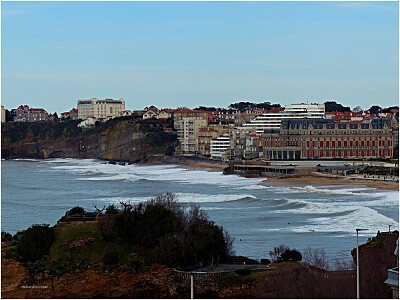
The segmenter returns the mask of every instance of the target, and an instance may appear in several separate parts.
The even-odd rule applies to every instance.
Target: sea
[[[55,225],[65,212],[75,206],[80,206],[89,211],[94,211],[94,206],[101,207],[111,204],[119,205],[119,201],[141,202],[166,192],[174,193],[178,201],[188,207],[193,204],[199,205],[213,222],[226,230],[234,240],[234,249],[237,255],[241,255],[256,259],[270,258],[269,251],[281,244],[298,250],[304,253],[307,249],[324,251],[329,263],[333,266],[337,259],[346,262],[351,262],[351,250],[356,247],[356,228],[370,229],[359,233],[359,244],[364,243],[379,231],[395,230],[399,230],[399,191],[390,191],[378,190],[360,185],[348,186],[327,186],[311,185],[303,187],[283,186],[264,186],[260,184],[265,178],[249,178],[175,165],[113,165],[101,160],[87,159],[80,160],[71,159],[25,160],[21,159],[1,161],[1,230],[14,234],[29,227],[33,224],[46,224]]]

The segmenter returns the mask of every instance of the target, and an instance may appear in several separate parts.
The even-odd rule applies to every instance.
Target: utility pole
[[[358,232],[361,231],[365,231],[370,229],[361,229],[357,228],[356,231],[357,239],[356,237],[357,243],[356,259],[357,263],[357,299],[360,299],[360,286],[359,269],[359,251],[358,236]]]

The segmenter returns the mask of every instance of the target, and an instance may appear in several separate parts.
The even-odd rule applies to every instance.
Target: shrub
[[[262,259],[260,260],[261,264],[267,264],[267,265],[271,263],[272,262],[268,259]]]
[[[35,224],[26,230],[17,246],[17,252],[20,256],[23,262],[34,262],[42,258],[43,255],[48,255],[51,246],[55,239],[55,234],[53,228],[49,228],[49,224]]]
[[[282,244],[278,246],[275,246],[273,250],[269,252],[270,256],[272,260],[273,261],[277,261],[282,258],[281,257],[284,252],[288,250],[290,250],[290,248],[285,246]]]
[[[246,276],[250,274],[252,272],[248,269],[237,269],[239,270],[235,270],[235,272],[237,275]]]
[[[166,264],[170,266],[185,266],[195,264],[202,261],[206,264],[210,264],[222,262],[226,259],[227,255],[234,253],[233,248],[233,240],[228,233],[208,219],[207,215],[197,206],[192,206],[189,210],[185,209],[183,205],[177,202],[174,194],[168,193],[158,196],[145,202],[133,205],[128,202],[121,202],[121,213],[117,214],[115,220],[115,230],[117,237],[129,240],[135,246],[144,248],[144,251],[135,251],[142,256],[145,264],[159,263]]]
[[[300,261],[302,260],[302,256],[300,252],[298,250],[294,249],[289,249],[291,250],[285,250],[285,252],[281,255],[281,259],[284,261]]]
[[[31,274],[37,274],[42,272],[43,270],[44,272],[46,262],[48,258],[47,254],[46,256],[45,254],[41,259],[36,261],[28,268],[28,272]]]
[[[133,253],[129,259],[129,266],[136,271],[138,271],[142,269],[145,265],[144,259],[138,255]]]
[[[13,239],[12,235],[10,233],[2,231],[1,234],[1,242],[12,241]]]
[[[103,263],[106,265],[114,265],[118,263],[120,259],[119,256],[120,255],[116,252],[108,252],[104,255],[103,259]]]
[[[109,205],[106,209],[105,213],[108,214],[117,214],[121,213],[121,210],[117,208],[114,204],[110,204],[112,205]]]
[[[68,216],[84,214],[87,212],[83,208],[79,206],[76,206],[74,207],[68,211],[67,211],[65,215]]]

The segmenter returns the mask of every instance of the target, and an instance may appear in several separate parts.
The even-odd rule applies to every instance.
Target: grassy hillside
[[[57,272],[70,272],[78,267],[82,267],[104,263],[104,257],[113,256],[118,258],[117,262],[121,265],[128,265],[132,247],[129,242],[122,240],[115,242],[106,242],[102,237],[100,225],[97,223],[88,223],[84,224],[68,224],[55,229],[56,235],[56,239],[50,250],[50,254],[47,263],[47,268],[51,269]]]

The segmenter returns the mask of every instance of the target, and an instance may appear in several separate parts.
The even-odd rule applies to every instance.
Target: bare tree
[[[234,237],[232,238],[228,232],[229,231],[224,230],[224,237],[226,244],[227,254],[231,256],[235,255],[236,254],[234,248],[233,243],[235,239]]]
[[[329,268],[329,264],[327,260],[325,250],[323,249],[313,249],[310,248],[306,249],[303,255],[303,262],[315,267],[328,270]]]
[[[357,267],[356,266],[353,260],[345,261],[344,259],[340,259],[336,258],[335,260],[334,267],[335,270],[353,270]]]
[[[272,261],[277,261],[286,250],[290,250],[290,248],[285,246],[282,244],[278,246],[273,247],[275,248],[269,252],[269,254],[271,258]]]
[[[129,213],[132,209],[133,207],[131,203],[129,202],[119,201],[123,209],[123,211],[122,209],[123,213]]]
[[[97,206],[93,204],[94,208],[95,208],[97,217],[103,213],[104,210],[105,212],[106,207],[105,206],[101,209],[97,208]]]

